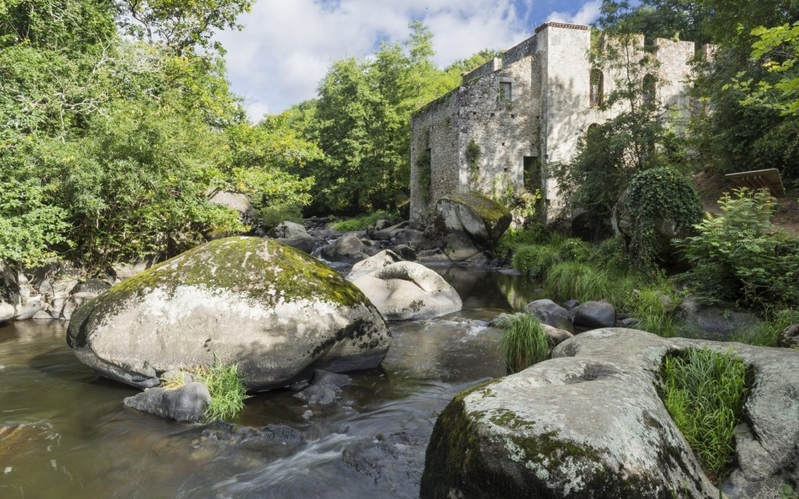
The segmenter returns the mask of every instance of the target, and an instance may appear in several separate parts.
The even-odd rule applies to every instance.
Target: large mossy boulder
[[[657,393],[658,374],[664,356],[690,348],[709,348],[719,352],[732,351],[752,367],[752,388],[744,408],[746,423],[736,428],[736,449],[739,466],[722,487],[729,498],[755,498],[778,497],[783,484],[796,483],[799,473],[799,396],[795,388],[799,382],[799,354],[789,350],[683,338],[664,339],[645,332],[611,327],[580,334],[560,344],[553,352],[553,359],[535,365],[519,373],[480,385],[458,395],[439,416],[428,448],[421,488],[421,498],[477,497],[484,498],[659,498],[688,497],[713,499],[719,497],[718,491],[708,480]]]
[[[466,260],[481,250],[491,249],[510,225],[512,218],[510,211],[504,206],[477,192],[466,192],[448,195],[442,198],[436,203],[436,212],[433,225],[438,236],[448,248],[450,258],[457,260]]]
[[[83,305],[73,316],[68,329],[67,341],[80,360],[107,377],[138,387],[157,386],[163,372],[175,370],[189,371],[216,363],[236,364],[249,390],[263,390],[283,386],[299,379],[310,377],[315,369],[343,372],[378,367],[390,345],[390,333],[384,320],[362,292],[326,265],[297,250],[268,239],[241,237],[219,240],[197,247],[119,284]]]

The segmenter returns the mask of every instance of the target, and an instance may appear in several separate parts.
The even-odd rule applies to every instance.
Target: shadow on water
[[[60,499],[123,497],[127,499],[283,498],[417,498],[426,445],[438,414],[456,393],[485,379],[505,374],[497,349],[500,332],[486,326],[486,321],[499,313],[517,309],[535,298],[535,288],[516,277],[457,268],[437,269],[463,297],[464,311],[440,319],[392,323],[393,343],[380,369],[349,374],[353,383],[343,389],[337,402],[328,407],[310,406],[285,389],[252,396],[233,425],[185,425],[124,408],[120,401],[138,390],[101,378],[77,359],[65,343],[65,325],[56,321],[41,323],[30,321],[0,327],[0,495],[3,499],[56,497]]]

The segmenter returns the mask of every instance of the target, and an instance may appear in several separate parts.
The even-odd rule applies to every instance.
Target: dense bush
[[[799,300],[799,243],[782,237],[770,232],[770,220],[774,210],[775,201],[767,191],[752,192],[742,187],[724,195],[718,202],[724,215],[716,216],[708,214],[706,219],[696,226],[698,234],[685,240],[685,253],[693,268],[686,276],[705,300],[733,302],[762,310],[794,306]]]
[[[712,479],[718,483],[730,469],[734,459],[734,430],[741,420],[742,410],[747,394],[746,380],[747,366],[742,360],[729,353],[720,353],[705,349],[690,349],[684,351],[681,355],[665,357],[661,369],[661,396],[675,423],[699,458],[700,462]]]

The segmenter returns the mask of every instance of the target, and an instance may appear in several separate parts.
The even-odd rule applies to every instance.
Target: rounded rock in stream
[[[296,380],[310,377],[316,368],[337,372],[375,368],[381,363],[391,343],[391,336],[385,321],[363,293],[329,267],[305,254],[274,241],[259,238],[233,237],[210,242],[173,258],[119,284],[84,305],[74,315],[68,329],[67,342],[81,361],[108,377],[141,388],[159,385],[159,375],[171,370],[188,370],[217,363],[236,364],[249,390],[264,390],[287,385]]]

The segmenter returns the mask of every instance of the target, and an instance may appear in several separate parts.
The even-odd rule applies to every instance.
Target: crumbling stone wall
[[[539,27],[533,36],[506,51],[501,58],[496,58],[465,75],[460,87],[432,102],[413,115],[411,122],[411,222],[418,225],[426,224],[437,199],[447,194],[475,190],[498,200],[507,189],[517,189],[524,186],[525,166],[538,175],[528,187],[541,190],[546,208],[545,222],[569,215],[565,200],[551,172],[556,165],[570,163],[577,153],[580,139],[592,124],[600,124],[613,117],[617,110],[602,110],[592,101],[592,69],[602,69],[602,93],[606,95],[613,90],[614,76],[609,68],[592,68],[589,58],[591,34],[587,26],[557,23],[548,23]],[[655,85],[657,99],[676,110],[678,120],[687,120],[692,111],[688,80],[694,49],[694,43],[659,39],[654,42],[660,66]],[[644,40],[642,35],[631,50],[642,51]]]

